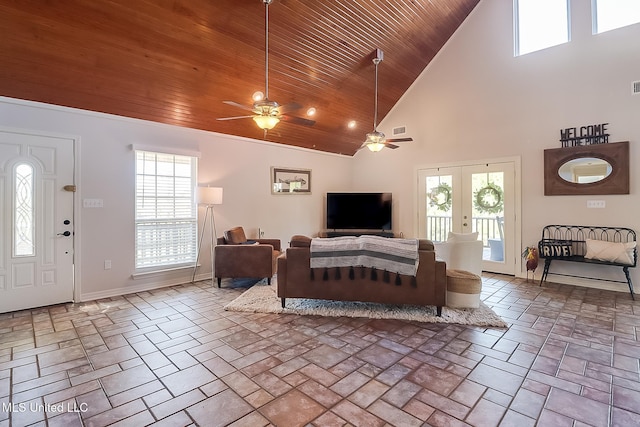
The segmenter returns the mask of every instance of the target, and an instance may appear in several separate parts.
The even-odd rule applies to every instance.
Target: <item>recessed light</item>
[[[353,129],[355,128],[357,124],[355,120],[350,120],[352,121],[349,121],[347,125],[349,129]]]
[[[252,98],[255,101],[259,101],[263,99],[264,97],[264,93],[261,91],[257,91],[253,93]]]
[[[316,112],[316,109],[313,107],[312,107],[308,109],[306,114],[308,115],[306,116],[314,116]]]

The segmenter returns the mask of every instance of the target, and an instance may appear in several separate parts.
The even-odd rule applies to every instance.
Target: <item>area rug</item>
[[[286,308],[281,308],[281,302],[276,293],[276,286],[260,282],[249,289],[223,308],[228,311],[260,313],[267,313],[328,316],[335,317],[359,317],[381,319],[394,319],[436,323],[452,323],[465,325],[488,326],[504,328],[508,325],[483,302],[478,309],[456,309],[443,307],[442,316],[436,316],[436,307],[428,306],[392,305],[372,303],[318,300],[299,298],[286,298]]]

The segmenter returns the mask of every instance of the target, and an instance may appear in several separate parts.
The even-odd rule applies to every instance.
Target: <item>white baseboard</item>
[[[606,290],[629,293],[629,289],[626,283],[617,282],[601,279],[591,279],[558,275],[556,275],[549,273],[546,278],[546,282],[573,285],[597,289]],[[540,279],[538,276],[538,284]]]
[[[150,283],[124,287],[95,292],[85,293],[81,294],[80,298],[77,302],[84,302],[114,297],[157,289],[184,284],[187,284],[191,282],[185,282],[184,279],[174,279],[158,282]],[[211,280],[211,274],[196,275],[194,281]]]

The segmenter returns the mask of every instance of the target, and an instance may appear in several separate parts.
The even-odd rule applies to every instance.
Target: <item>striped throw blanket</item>
[[[363,266],[405,275],[415,276],[418,268],[418,239],[401,239],[364,235],[358,237],[350,236],[331,238],[312,238],[310,252],[310,268]]]

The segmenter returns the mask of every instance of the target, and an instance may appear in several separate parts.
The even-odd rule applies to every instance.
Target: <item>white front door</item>
[[[513,275],[515,274],[517,261],[515,246],[515,168],[514,162],[496,162],[418,170],[419,225],[418,230],[420,236],[437,242],[447,240],[449,232],[467,233],[478,232],[478,238],[483,241],[483,270]]]
[[[74,248],[73,188],[67,187],[74,184],[74,139],[0,130],[0,313],[73,301],[74,284]]]

